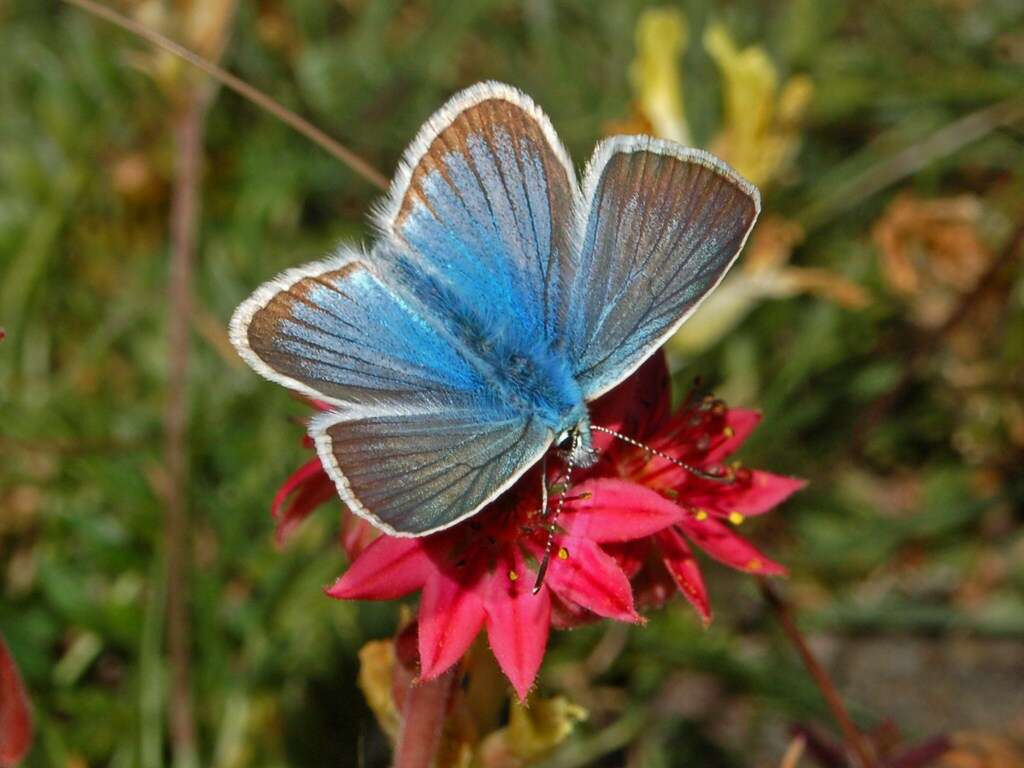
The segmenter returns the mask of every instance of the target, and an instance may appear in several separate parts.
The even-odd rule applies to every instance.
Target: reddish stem
[[[867,741],[857,728],[849,714],[834,684],[811,650],[794,620],[791,608],[769,582],[762,577],[759,582],[762,595],[775,614],[785,634],[797,651],[803,663],[817,686],[842,733],[848,748],[854,753],[861,768],[878,768],[878,764],[875,760]]]
[[[430,768],[440,744],[455,675],[455,667],[434,680],[413,682],[406,693],[403,709],[401,729],[395,751],[394,768]]]

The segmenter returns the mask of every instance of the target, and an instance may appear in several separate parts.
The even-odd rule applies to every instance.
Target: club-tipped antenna
[[[648,452],[678,467],[699,478],[720,483],[730,483],[734,480],[730,472],[715,473],[707,472],[682,461],[640,441],[606,427],[591,425],[591,430],[601,432]]]

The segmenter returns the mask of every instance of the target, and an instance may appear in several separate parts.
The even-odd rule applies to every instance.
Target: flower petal
[[[746,440],[760,422],[762,417],[760,412],[746,409],[729,409],[725,417],[726,427],[721,436],[713,436],[711,446],[705,458],[706,463],[719,463],[736,451]]]
[[[486,624],[489,642],[500,667],[512,684],[521,701],[525,701],[544,657],[551,620],[551,603],[549,590],[543,588],[537,595],[531,594],[535,575],[523,564],[521,555],[517,553],[511,558],[503,558],[487,578],[486,597],[484,607],[487,615]]]
[[[342,546],[349,558],[350,562],[356,560],[375,538],[379,535],[379,531],[363,518],[353,514],[348,513],[343,515],[340,538]]]
[[[711,621],[712,617],[709,599],[699,566],[689,546],[682,535],[673,528],[657,533],[656,538],[664,566],[682,593],[700,615],[706,627]]]
[[[20,762],[28,752],[31,745],[33,728],[27,695],[19,673],[5,644],[0,637],[0,768],[12,767]]]
[[[559,519],[560,526],[571,536],[584,538],[601,543],[627,541],[643,538],[678,522],[686,515],[685,510],[649,488],[628,481],[609,478],[599,478],[585,481],[572,489],[572,495],[579,498],[564,509]]]
[[[749,486],[739,488],[737,494],[731,500],[731,509],[747,516],[759,515],[769,511],[780,504],[797,491],[802,489],[807,483],[804,479],[778,475],[753,469],[750,473],[751,479]]]
[[[745,539],[737,534],[726,524],[713,517],[698,520],[694,517],[688,516],[680,524],[688,538],[713,558],[726,565],[745,572],[769,575],[784,575],[787,571],[783,566],[769,559]]]
[[[275,537],[278,544],[282,545],[299,524],[317,507],[333,498],[336,492],[333,483],[323,469],[318,457],[304,464],[289,477],[277,491],[271,505],[272,516],[277,523]],[[295,495],[285,507],[285,503],[291,495]]]
[[[567,601],[571,601],[601,616],[627,622],[639,622],[642,618],[636,613],[630,583],[613,558],[591,540],[564,535],[557,540],[545,584]]]
[[[336,582],[326,590],[328,595],[337,599],[357,599],[380,600],[395,599],[423,587],[438,571],[438,567],[427,554],[420,539],[399,538],[382,535],[367,547]]]
[[[646,361],[639,369],[611,391],[595,401],[591,408],[591,423],[608,428],[641,440],[656,431],[668,418],[671,391],[668,370],[663,351],[659,350]],[[596,431],[593,435],[593,444],[599,453],[603,453],[617,440],[613,436]]]
[[[633,578],[644,566],[651,548],[649,539],[642,539],[637,541],[607,543],[603,545],[602,549],[613,558],[619,567],[632,582]]]
[[[551,605],[551,624],[554,629],[565,630],[595,623],[602,618],[572,601],[563,600],[556,592],[549,590]]]
[[[477,591],[483,584],[483,579],[468,588],[442,570],[438,570],[429,578],[424,586],[419,608],[419,649],[422,678],[427,680],[435,678],[446,671],[465,654],[484,624],[485,614],[483,603]]]
[[[684,493],[685,503],[693,507],[704,507],[728,516],[738,513],[744,517],[760,515],[770,511],[806,485],[806,481],[799,478],[776,475],[758,470],[739,470],[745,478],[731,485],[725,484],[714,486],[707,483],[694,484],[694,488]]]

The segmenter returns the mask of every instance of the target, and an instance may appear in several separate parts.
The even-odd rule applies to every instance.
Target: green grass
[[[803,222],[808,234],[793,262],[838,270],[871,294],[869,308],[852,312],[810,297],[765,303],[715,348],[692,360],[674,360],[681,383],[697,375],[765,410],[765,421],[745,452],[746,463],[809,478],[809,490],[746,532],[794,571],[790,588],[809,627],[843,635],[1024,636],[1022,436],[1024,329],[1024,278],[1019,259],[1001,274],[986,310],[963,325],[979,329],[971,362],[978,384],[957,384],[947,339],[926,356],[911,386],[855,452],[854,437],[863,415],[901,376],[920,335],[881,277],[870,228],[899,191],[930,197],[974,193],[986,208],[985,243],[995,253],[1024,214],[1024,155],[1020,123],[993,131],[864,196],[854,182],[965,115],[1021,93],[1024,8],[1013,2],[694,2],[680,3],[695,31],[712,18],[724,21],[741,42],[764,44],[782,72],[810,74],[817,92],[792,179],[768,191],[767,211]],[[173,104],[149,76],[132,66],[148,49],[119,31],[55,2],[12,0],[0,9],[0,323],[7,333],[0,352],[0,626],[29,683],[39,734],[28,766],[162,766],[170,763],[165,706],[162,412],[167,372],[167,224]],[[232,310],[256,285],[287,266],[317,258],[340,241],[370,238],[366,214],[378,193],[344,167],[232,93],[219,93],[209,119],[190,378],[188,503],[193,531],[191,586],[194,682],[203,766],[384,765],[388,750],[355,684],[357,649],[395,629],[396,606],[331,602],[320,589],[345,567],[334,540],[338,507],[321,511],[283,551],[274,548],[268,507],[275,488],[308,454],[300,445],[302,405],[249,371],[225,349],[223,328]],[[225,60],[230,69],[303,114],[388,173],[423,120],[456,89],[486,77],[509,81],[530,93],[546,110],[580,165],[609,122],[629,115],[632,28],[643,2],[424,0],[415,2],[242,1]],[[745,765],[778,763],[783,724],[828,719],[810,683],[760,605],[753,583],[709,565],[717,622],[705,633],[682,603],[654,615],[595,685],[617,688],[629,706],[643,706],[672,673],[711,679],[721,698],[644,733],[654,765]],[[698,140],[708,140],[721,119],[716,71],[696,42],[686,56],[688,114]],[[550,693],[602,637],[599,626],[554,637],[540,687]],[[275,48],[261,37],[260,13],[284,18],[291,45]],[[127,190],[116,174],[128,157],[143,170],[142,190]],[[886,701],[855,701],[852,708],[870,724],[885,717]],[[613,716],[598,713],[576,738],[585,746]],[[723,710],[744,725],[714,727]],[[620,750],[601,759],[621,765]]]

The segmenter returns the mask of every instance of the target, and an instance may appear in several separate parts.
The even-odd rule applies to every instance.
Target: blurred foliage
[[[802,81],[814,87],[787,170],[764,191],[767,215],[800,227],[783,261],[840,276],[868,299],[843,306],[810,294],[756,306],[710,349],[673,360],[681,387],[698,374],[733,404],[761,407],[766,418],[745,452],[751,463],[811,479],[809,489],[750,533],[792,570],[789,593],[841,672],[844,652],[866,637],[920,638],[943,660],[964,642],[985,644],[1024,640],[1024,271],[1005,245],[1024,218],[1024,5],[1014,0],[679,2],[691,44],[676,46],[686,121],[694,143],[707,146],[728,121],[743,125],[746,106],[726,100],[717,54],[697,42],[725,33],[737,52],[757,45],[781,83]],[[32,693],[40,732],[28,766],[167,765],[163,599],[161,418],[166,370],[167,227],[173,102],[141,43],[53,0],[7,0],[0,9],[0,324],[7,332],[0,348],[0,627]],[[243,367],[227,345],[224,325],[235,305],[272,273],[322,255],[342,239],[365,239],[374,190],[283,126],[230,93],[220,93],[209,118],[196,292],[190,424],[194,681],[204,765],[386,765],[388,746],[357,686],[358,650],[369,640],[390,637],[399,619],[393,606],[331,602],[320,591],[343,567],[331,514],[319,514],[278,552],[266,510],[275,488],[306,456],[298,439],[305,408]],[[384,170],[390,169],[420,124],[452,91],[486,77],[512,82],[543,104],[579,165],[608,126],[630,117],[637,75],[634,27],[646,3],[533,0],[249,0],[240,2],[225,60],[229,68],[311,119]],[[624,635],[602,625],[555,636],[543,671],[542,692],[565,696],[590,714],[549,765],[623,764],[729,766],[778,764],[790,721],[826,720],[822,704],[747,581],[718,569],[709,581],[718,619],[707,632],[680,601]],[[940,688],[968,700],[970,682],[947,677],[947,662],[925,667],[917,688],[883,695],[884,662],[851,703],[864,724],[879,723],[898,703],[912,737],[954,727],[1002,730],[1020,740],[1023,705],[1013,679],[984,690],[990,704],[976,723],[933,717],[929,697]],[[164,13],[168,31],[181,30],[173,4],[122,2],[119,7],[149,21]]]

